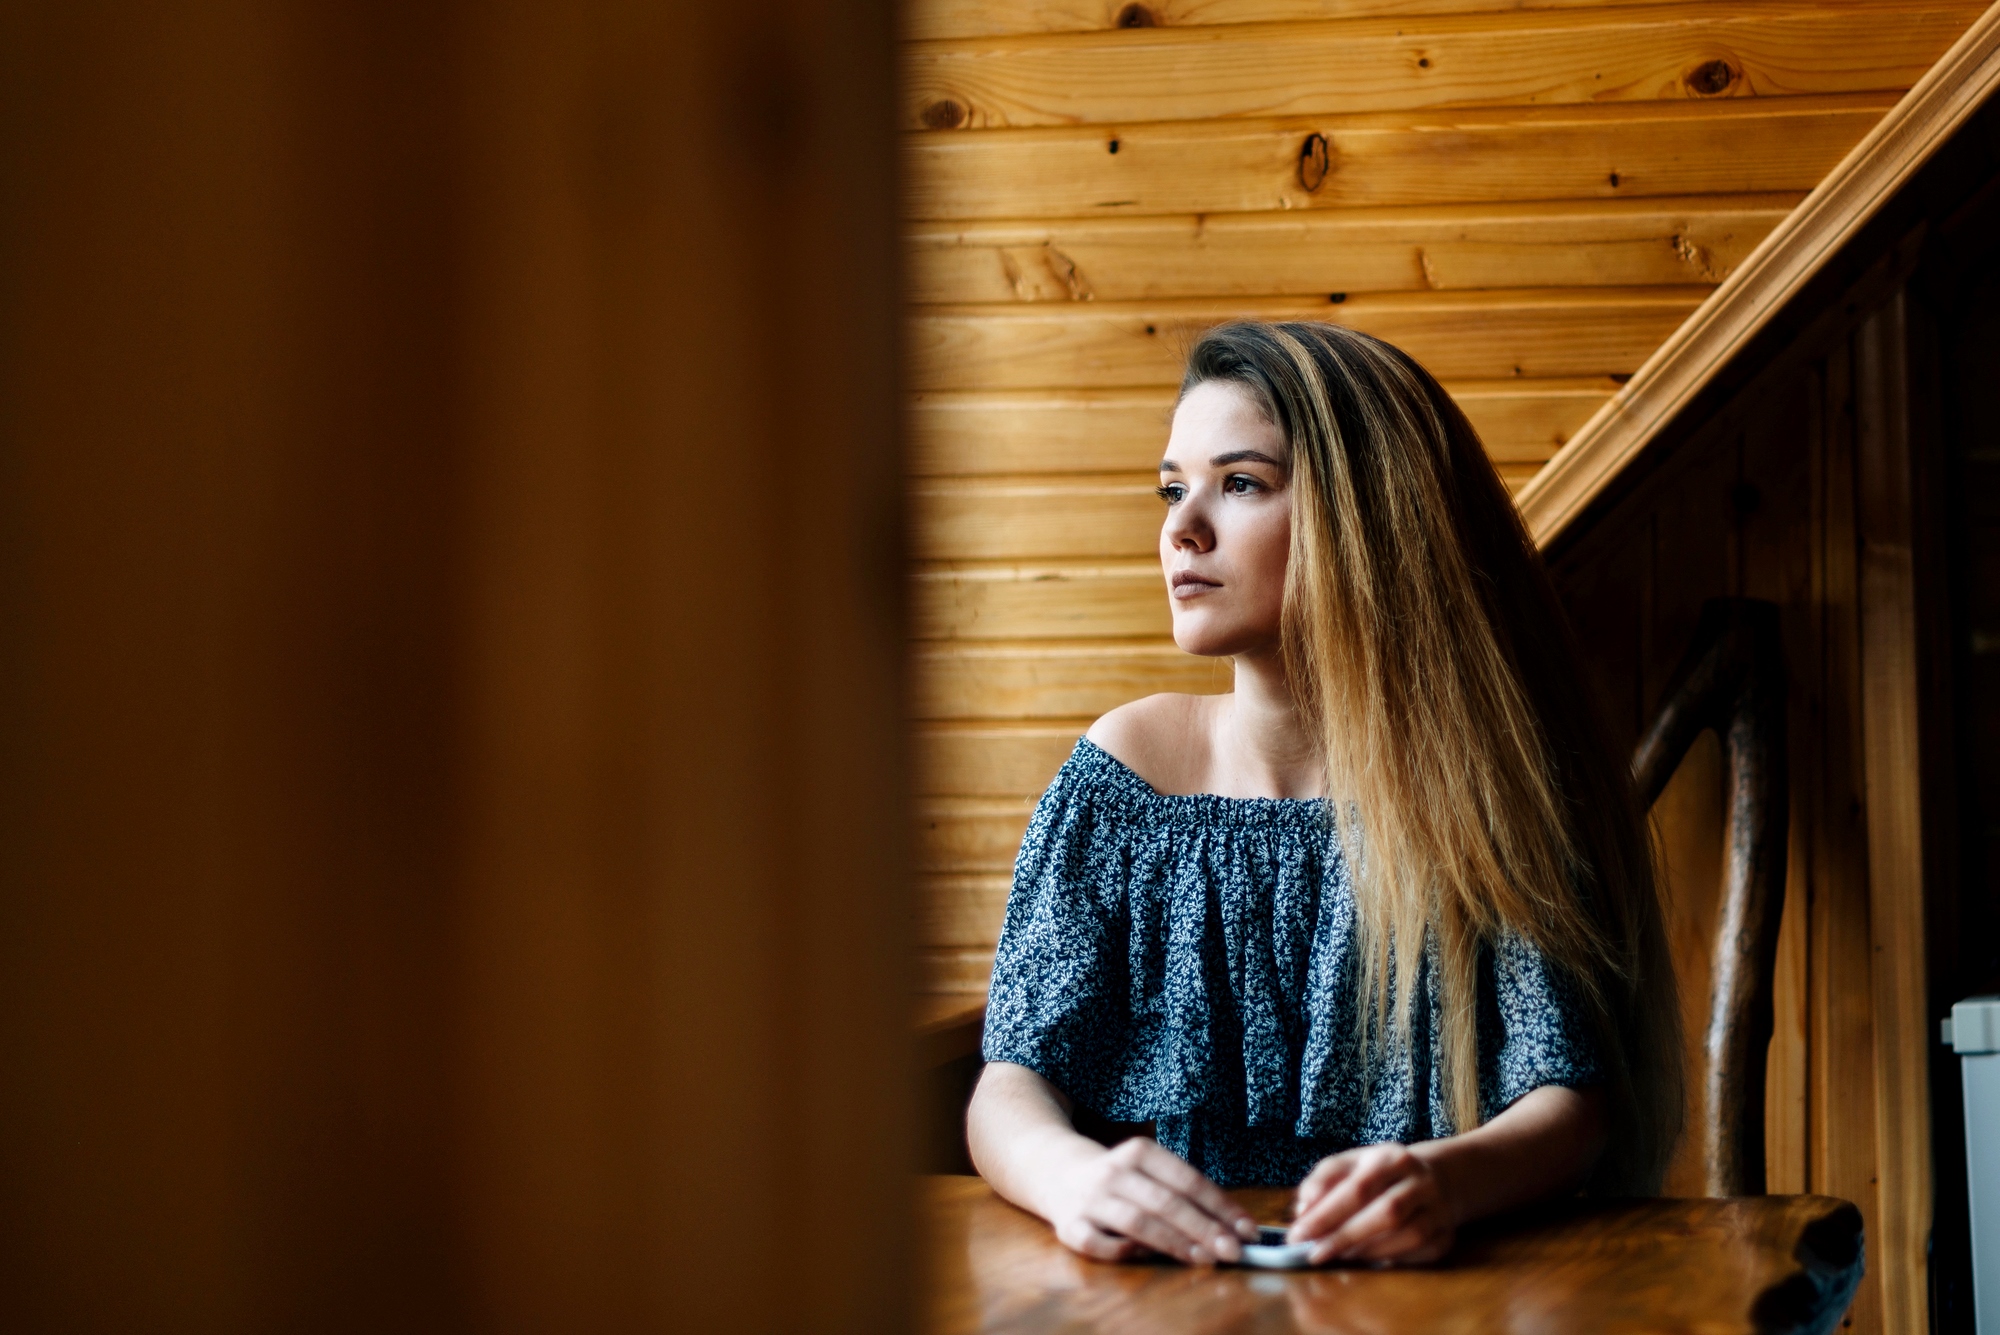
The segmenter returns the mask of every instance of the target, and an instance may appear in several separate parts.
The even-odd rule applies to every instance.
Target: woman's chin
[[[1220,658],[1234,657],[1253,650],[1266,638],[1243,633],[1239,628],[1225,628],[1195,624],[1186,626],[1181,618],[1176,618],[1173,635],[1177,647],[1191,655]]]

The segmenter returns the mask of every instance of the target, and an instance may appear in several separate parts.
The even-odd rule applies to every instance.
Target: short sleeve
[[[1489,1120],[1535,1089],[1549,1084],[1581,1089],[1601,1082],[1602,1073],[1597,1041],[1588,1014],[1574,985],[1525,940],[1509,934],[1492,947],[1482,984],[1480,1039],[1482,1116]]]
[[[1040,800],[1023,838],[995,959],[982,1046],[985,1060],[1010,1062],[1033,1069],[1077,1101],[1109,1115],[1119,1115],[1116,1073],[1130,1053],[1124,879],[1117,827],[1091,799],[1089,784],[1068,765]]]

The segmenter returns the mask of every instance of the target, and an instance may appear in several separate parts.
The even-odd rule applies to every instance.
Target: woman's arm
[[[986,1066],[967,1111],[968,1142],[975,1166],[1001,1196],[1049,1221],[1062,1243],[1093,1259],[1121,1260],[1148,1249],[1197,1265],[1240,1259],[1238,1236],[1254,1239],[1257,1227],[1246,1212],[1197,1170],[1150,1139],[1134,1137],[1109,1150],[1073,1130],[1067,1098],[1037,1072],[1013,1063],[993,1062]]]
[[[1524,1096],[1491,1121],[1467,1133],[1407,1146],[1389,1144],[1364,1147],[1323,1159],[1299,1186],[1292,1241],[1322,1240],[1311,1261],[1434,1261],[1450,1250],[1458,1226],[1514,1207],[1579,1190],[1602,1152],[1606,1136],[1602,1091],[1543,1086]]]

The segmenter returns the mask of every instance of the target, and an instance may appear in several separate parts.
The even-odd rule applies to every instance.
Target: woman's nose
[[[1164,525],[1164,536],[1168,545],[1177,550],[1184,549],[1199,552],[1211,549],[1213,545],[1213,530],[1206,516],[1204,503],[1195,497],[1189,497],[1169,510]]]

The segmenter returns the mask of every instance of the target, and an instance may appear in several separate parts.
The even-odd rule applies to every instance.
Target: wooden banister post
[[[1648,807],[1657,799],[1698,734],[1712,727],[1726,750],[1728,803],[1724,895],[1713,941],[1709,1017],[1704,1043],[1707,1073],[1702,1124],[1705,1189],[1714,1196],[1764,1193],[1764,1095],[1768,1047],[1773,1029],[1773,981],[1786,875],[1789,804],[1785,666],[1776,605],[1756,599],[1724,598],[1705,603],[1691,647],[1669,683],[1655,719],[1635,752],[1634,779]]]

